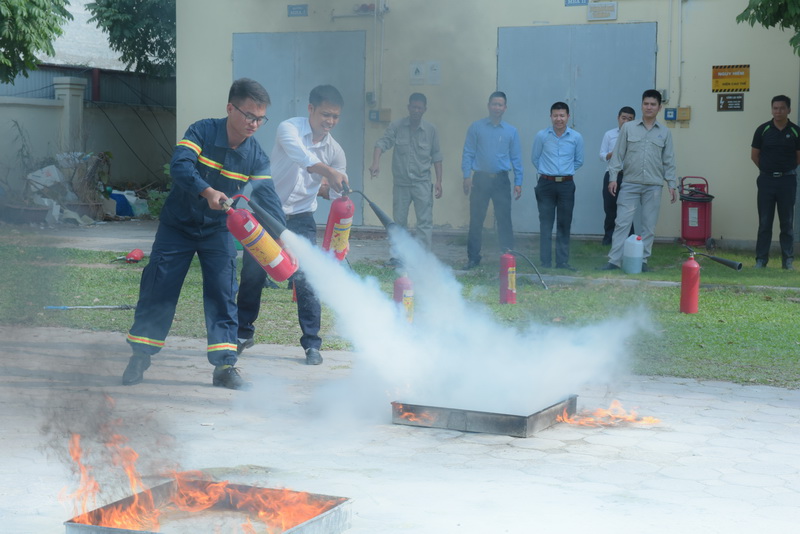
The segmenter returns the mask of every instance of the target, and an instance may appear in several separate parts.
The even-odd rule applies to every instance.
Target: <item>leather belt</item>
[[[304,216],[313,215],[313,212],[309,211],[308,212],[304,212],[292,214],[289,214],[285,215],[285,219],[288,221],[292,219]]]
[[[561,182],[574,180],[572,175],[562,176],[555,176],[540,174],[540,177],[543,179],[555,182]]]
[[[796,175],[796,170],[791,170],[793,171],[781,172],[766,172],[762,173],[762,174],[773,177],[774,178],[778,178],[786,176],[792,176]]]
[[[502,171],[495,173],[491,173],[480,171],[475,171],[475,177],[484,177],[492,179],[496,178],[503,177],[503,178],[508,176],[508,171]]]

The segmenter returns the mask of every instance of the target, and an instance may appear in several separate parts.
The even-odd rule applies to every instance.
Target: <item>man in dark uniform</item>
[[[769,251],[771,244],[774,215],[777,207],[780,229],[779,239],[782,256],[782,268],[793,271],[793,217],[797,184],[796,168],[800,163],[800,128],[788,119],[790,111],[790,98],[783,95],[773,97],[771,104],[773,119],[759,126],[755,132],[751,146],[751,158],[760,171],[757,181],[757,204],[759,223],[756,246],[756,261],[755,268],[765,268],[769,260]]]
[[[265,113],[270,101],[267,91],[254,80],[244,78],[234,81],[229,92],[226,118],[201,120],[191,125],[175,149],[170,165],[172,188],[163,208],[150,259],[142,274],[134,322],[127,337],[133,352],[122,379],[124,386],[142,382],[144,371],[150,367],[151,357],[162,349],[173,320],[182,285],[195,254],[199,257],[203,278],[203,296],[207,337],[207,358],[214,367],[212,385],[239,390],[245,383],[235,365],[237,358],[237,313],[235,297],[237,291],[236,252],[233,239],[227,229],[223,203],[253,179],[253,198],[280,221],[285,221],[271,178],[269,159],[252,136],[267,119]]]

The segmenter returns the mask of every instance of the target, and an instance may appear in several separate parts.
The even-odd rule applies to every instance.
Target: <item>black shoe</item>
[[[557,264],[556,267],[558,269],[562,269],[570,271],[576,271],[578,270],[567,263],[562,263],[564,264]]]
[[[388,268],[402,268],[402,261],[396,258],[392,257],[385,265]]]
[[[609,246],[613,243],[612,242],[611,238],[604,238],[601,243],[604,246]]]
[[[239,369],[231,365],[223,365],[215,367],[213,374],[212,382],[213,386],[222,387],[236,390],[243,389],[246,385],[246,383],[242,377]]]
[[[254,338],[249,338],[245,340],[237,340],[237,355],[241,354],[245,349],[251,348],[254,344]]]
[[[550,269],[552,266],[552,264],[550,263],[541,263],[540,267],[547,269]]]
[[[643,262],[642,265],[641,272],[651,272],[651,270],[646,262]]]
[[[143,381],[143,373],[151,366],[151,358],[149,354],[134,353],[131,357],[122,377],[122,385],[132,385],[137,384]]]
[[[479,266],[480,262],[480,260],[469,260],[465,266],[464,265],[464,270],[470,270],[475,268]]]
[[[767,262],[764,260],[758,260],[757,258],[754,269],[761,269],[766,268]]]
[[[794,269],[793,265],[793,261],[792,259],[788,259],[783,262],[782,268],[785,270],[793,271]]]
[[[268,276],[267,276],[264,283],[264,288],[271,289],[279,289],[279,286]]]
[[[306,365],[320,365],[323,361],[323,359],[319,352],[319,350],[314,348],[309,348],[305,350],[306,358]]]
[[[601,267],[597,268],[597,270],[607,271],[616,270],[620,269],[620,267],[612,263],[608,262],[608,263]]]

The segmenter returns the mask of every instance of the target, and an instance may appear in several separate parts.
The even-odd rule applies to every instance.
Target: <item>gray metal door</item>
[[[273,147],[277,125],[282,121],[295,116],[307,116],[308,94],[315,85],[332,84],[342,93],[345,103],[340,120],[333,132],[334,137],[344,149],[348,161],[347,173],[352,188],[358,190],[363,188],[364,136],[365,112],[363,102],[365,91],[365,32],[361,31],[343,32],[249,33],[233,35],[233,78],[248,77],[260,82],[270,94],[272,104],[268,110],[269,121],[259,129],[256,137],[269,155]],[[326,224],[330,202],[320,198],[315,218],[318,224]],[[358,194],[352,197],[356,206],[354,225],[363,223],[362,200]]]
[[[602,235],[604,217],[601,193],[605,164],[598,159],[600,146],[604,132],[617,125],[616,119],[619,108],[627,105],[633,107],[640,117],[642,91],[655,87],[656,45],[657,23],[631,23],[627,24],[609,24],[500,28],[498,36],[498,89],[507,93],[508,110],[503,118],[518,128],[521,137],[524,166],[523,198],[513,204],[512,214],[515,231],[534,232],[539,231],[538,212],[533,190],[536,183],[536,171],[530,160],[533,138],[538,131],[550,126],[549,109],[555,101],[565,101],[570,107],[570,126],[583,135],[585,146],[585,163],[576,176],[576,198],[571,233]]]

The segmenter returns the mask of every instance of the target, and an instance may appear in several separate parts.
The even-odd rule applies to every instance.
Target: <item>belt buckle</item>
[[[775,178],[782,177],[784,173],[780,172],[773,172],[771,176]]]
[[[562,182],[564,181],[564,177],[562,176],[554,176],[554,181],[558,183]]]

